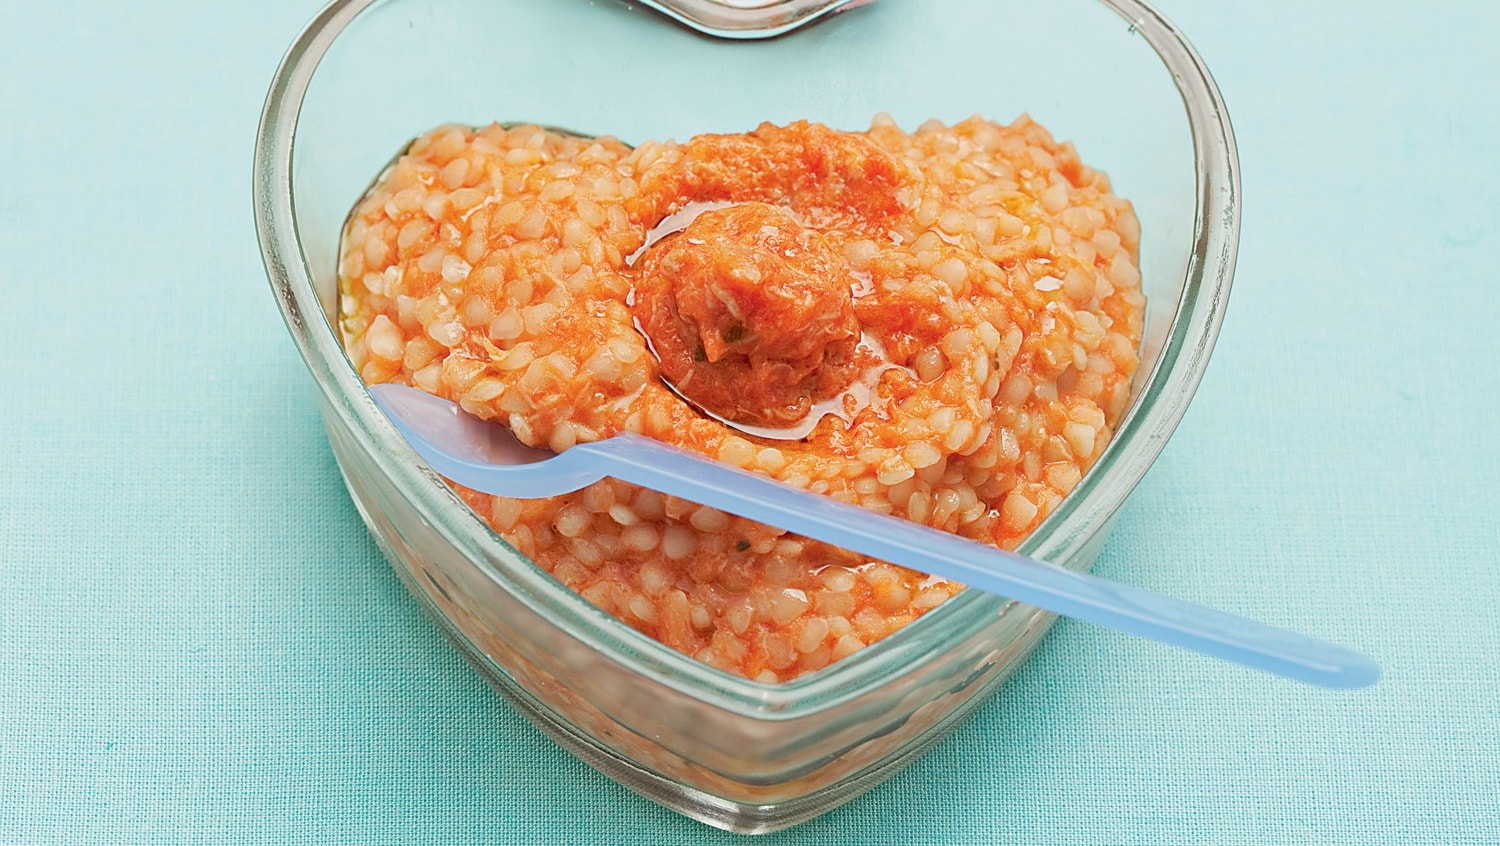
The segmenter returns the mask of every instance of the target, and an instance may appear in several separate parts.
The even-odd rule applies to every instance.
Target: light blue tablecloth
[[[737,841],[640,800],[558,750],[480,683],[421,615],[373,546],[343,491],[314,410],[313,389],[278,317],[264,278],[250,217],[250,148],[266,86],[282,51],[315,8],[310,0],[246,3],[0,3],[0,844],[243,843],[681,843]],[[925,758],[864,798],[764,843],[1500,843],[1500,377],[1500,65],[1494,46],[1500,15],[1490,3],[1163,3],[1216,71],[1240,136],[1245,205],[1241,258],[1229,315],[1210,372],[1182,427],[1129,506],[1098,567],[1099,573],[1345,642],[1379,657],[1387,676],[1375,689],[1342,693],[1314,690],[1064,621],[1002,693]]]

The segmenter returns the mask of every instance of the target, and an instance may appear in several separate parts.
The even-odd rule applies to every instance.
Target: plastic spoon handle
[[[638,436],[624,435],[578,448],[592,451],[608,475],[880,559],[892,562],[1074,618],[1320,686],[1357,689],[1378,680],[1380,670],[1368,657],[1343,647],[1138,588],[1048,564],[798,489]]]
[[[790,486],[629,432],[553,455],[520,448],[503,428],[464,418],[452,404],[409,388],[379,386],[372,392],[409,443],[436,472],[466,487],[497,495],[528,498],[569,493],[608,475],[883,560],[951,579],[968,586],[1102,626],[1320,686],[1354,689],[1375,683],[1381,671],[1371,659],[1347,648],[1130,586],[1048,564]],[[483,433],[504,434],[508,448],[485,447]]]

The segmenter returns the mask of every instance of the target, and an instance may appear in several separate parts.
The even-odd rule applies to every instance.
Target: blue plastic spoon
[[[1343,647],[1084,573],[1072,571],[803,490],[628,432],[558,453],[525,447],[502,425],[473,418],[452,403],[404,385],[376,385],[370,393],[421,458],[439,474],[474,490],[510,497],[533,498],[565,494],[609,476],[709,506],[882,560],[951,579],[966,585],[1067,616],[1319,686],[1355,689],[1373,684],[1381,673],[1372,659]]]

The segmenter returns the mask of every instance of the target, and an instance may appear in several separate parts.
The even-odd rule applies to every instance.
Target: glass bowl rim
[[[924,662],[907,643],[961,615],[970,620],[1000,614],[1014,603],[968,589],[895,633],[830,666],[782,684],[768,685],[720,671],[655,641],[595,607],[508,546],[431,471],[422,464],[375,405],[325,317],[297,232],[293,187],[294,144],[303,102],[321,61],[336,38],[367,8],[388,0],[331,0],[303,29],[285,53],[268,90],[256,136],[253,166],[254,217],[265,270],[294,344],[322,394],[325,414],[331,413],[439,534],[511,593],[579,639],[659,684],[728,711],[763,720],[792,719],[830,707],[914,671]],[[1157,361],[1105,451],[1079,484],[1018,548],[1021,553],[1045,560],[1062,560],[1108,523],[1163,449],[1203,376],[1223,318],[1235,265],[1241,211],[1238,155],[1226,104],[1205,63],[1179,30],[1143,0],[1096,0],[1129,23],[1129,33],[1143,37],[1169,71],[1181,97],[1193,143],[1195,178],[1193,241],[1178,302]]]

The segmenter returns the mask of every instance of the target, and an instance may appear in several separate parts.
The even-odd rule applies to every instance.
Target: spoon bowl
[[[1055,566],[796,488],[630,432],[556,453],[523,446],[506,427],[467,415],[451,402],[403,385],[384,384],[371,387],[371,394],[415,451],[439,474],[481,492],[524,499],[565,494],[609,476],[712,507],[882,560],[958,581],[972,587],[1103,626],[1323,687],[1356,688],[1375,683],[1380,670],[1369,658],[1342,647],[1137,588]]]

